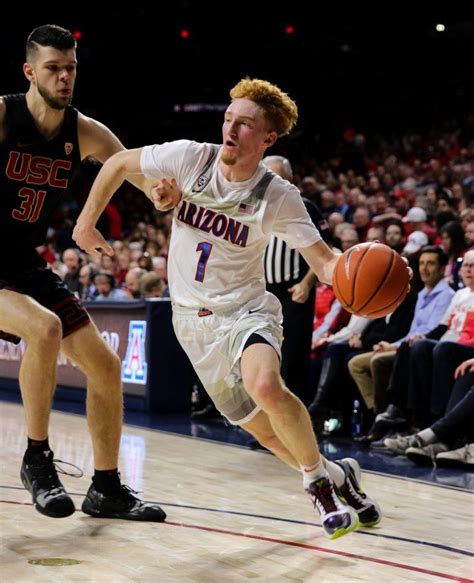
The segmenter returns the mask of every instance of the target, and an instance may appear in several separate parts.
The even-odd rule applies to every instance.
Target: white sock
[[[424,445],[432,444],[437,442],[439,441],[436,435],[432,430],[431,428],[427,428],[417,433],[416,435],[420,438]]]
[[[337,464],[324,458],[324,464],[327,471],[337,487],[341,487],[345,481],[345,473],[343,469]]]
[[[305,489],[308,489],[309,485],[316,480],[322,477],[328,478],[330,477],[324,465],[322,457],[319,462],[311,466],[300,466],[303,476],[303,485]]]

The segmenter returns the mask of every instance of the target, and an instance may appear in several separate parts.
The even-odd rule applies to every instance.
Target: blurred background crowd
[[[358,243],[378,240],[407,257],[415,273],[411,293],[392,316],[372,321],[350,316],[337,302],[330,286],[316,282],[316,296],[309,294],[311,327],[304,370],[294,385],[288,372],[287,384],[308,406],[318,434],[351,435],[362,445],[407,455],[416,461],[474,465],[472,422],[474,415],[474,223],[474,18],[448,8],[415,16],[402,4],[388,14],[366,15],[354,7],[344,10],[312,7],[297,0],[283,11],[243,1],[220,27],[211,27],[206,9],[224,10],[213,2],[196,3],[179,0],[158,15],[145,6],[136,10],[114,8],[105,16],[90,17],[90,11],[47,8],[20,15],[21,26],[6,27],[0,40],[3,56],[1,93],[21,91],[27,87],[21,69],[25,31],[50,21],[74,30],[78,41],[79,74],[74,105],[107,124],[130,147],[182,138],[220,143],[220,127],[230,87],[247,74],[275,82],[297,100],[301,116],[295,133],[279,141],[273,153],[287,158],[293,167],[291,178],[305,198],[317,205],[321,217],[317,224],[329,244],[343,251]],[[77,296],[86,301],[127,301],[168,295],[167,262],[173,214],[157,212],[143,194],[125,183],[103,214],[99,228],[114,247],[115,256],[87,257],[75,247],[70,234],[99,166],[92,160],[87,160],[57,214],[41,253]],[[194,417],[209,418],[217,414],[203,393],[194,397]],[[216,52],[224,52],[224,65],[215,65]]]

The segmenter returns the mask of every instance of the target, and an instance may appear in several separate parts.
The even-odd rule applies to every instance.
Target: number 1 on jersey
[[[200,282],[203,282],[205,275],[206,266],[212,249],[212,244],[208,242],[201,242],[196,246],[196,251],[201,253],[196,270],[195,279]]]

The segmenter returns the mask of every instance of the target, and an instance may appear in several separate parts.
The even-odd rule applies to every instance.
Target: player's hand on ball
[[[409,262],[407,258],[403,256],[401,256],[403,261],[406,263],[408,272],[409,274],[409,279],[411,280],[413,277],[413,271],[411,267],[409,266]]]

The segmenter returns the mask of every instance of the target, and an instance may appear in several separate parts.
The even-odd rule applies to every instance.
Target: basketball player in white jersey
[[[285,387],[279,371],[282,314],[280,302],[265,290],[263,263],[264,251],[271,234],[283,239],[291,248],[297,248],[321,281],[330,282],[337,256],[324,242],[309,217],[296,187],[268,170],[261,161],[267,149],[281,136],[289,133],[298,118],[296,104],[276,86],[258,79],[243,79],[230,91],[232,101],[225,113],[222,146],[183,140],[121,152],[106,162],[97,177],[74,231],[73,238],[82,249],[93,254],[114,252],[94,226],[115,191],[128,175],[141,174],[152,180],[176,178],[176,187],[155,196],[156,207],[162,210],[175,207],[169,259],[169,279],[175,333],[216,406],[229,421],[242,427],[286,463],[302,472],[304,485],[320,513],[325,534],[330,538],[337,538],[355,529],[360,523],[368,527],[379,522],[381,517],[378,505],[362,491],[358,482],[360,468],[355,460],[330,462],[320,455],[308,412],[300,400]]]

